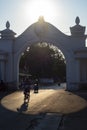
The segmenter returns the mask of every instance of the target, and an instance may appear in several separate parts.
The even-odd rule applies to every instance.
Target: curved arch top
[[[59,30],[54,26],[51,24],[47,22],[45,22],[39,23],[39,21],[35,23],[28,27],[21,35],[16,38],[16,43],[14,49],[14,51],[18,51],[21,47],[21,51],[23,47],[24,49],[26,45],[27,47],[27,43],[28,45],[32,43],[44,42],[42,41],[49,43],[53,43],[54,45],[54,42],[56,46],[61,46],[60,44],[65,44],[63,45],[62,46],[66,46],[64,45],[69,43],[69,36],[66,35]],[[58,47],[60,48],[62,47]]]

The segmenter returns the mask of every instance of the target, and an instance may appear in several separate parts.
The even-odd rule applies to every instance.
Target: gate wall
[[[87,58],[87,49],[85,46],[86,35],[85,34],[85,27],[79,25],[80,21],[78,17],[76,19],[76,25],[70,28],[71,34],[70,36],[66,35],[56,28],[56,27],[49,23],[44,21],[44,19],[42,19],[33,24],[24,31],[20,36],[16,37],[15,36],[16,33],[11,30],[10,29],[10,24],[8,21],[6,24],[6,29],[1,31],[0,48],[0,79],[4,80],[4,82],[13,82],[17,88],[18,87],[19,79],[19,75],[18,77],[19,71],[19,63],[22,52],[24,52],[26,48],[32,44],[35,44],[39,42],[45,42],[53,44],[53,45],[58,47],[61,50],[65,57],[66,61],[66,70],[67,86],[67,90],[76,90],[78,89],[78,85],[81,81],[81,71],[82,73],[81,65],[82,59]],[[83,79],[85,75],[83,71]],[[85,65],[84,63],[83,65]],[[85,81],[86,83],[86,80]]]

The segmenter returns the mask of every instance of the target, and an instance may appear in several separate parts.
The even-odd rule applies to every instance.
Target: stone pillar
[[[78,64],[74,58],[73,55],[69,55],[68,58],[66,69],[67,77],[66,76],[67,80],[67,90],[72,91],[78,90],[78,85],[77,85],[79,77],[78,76],[79,72],[78,74],[78,69],[77,68]]]
[[[1,56],[5,58],[0,59],[0,61],[2,60],[3,62],[0,62],[0,63],[1,69],[1,73],[2,77],[0,78],[2,78],[6,81],[5,82],[9,83],[13,83],[14,81],[13,75],[13,71],[14,57],[13,52],[14,54],[14,42],[16,33],[11,30],[10,29],[10,24],[8,20],[6,23],[6,29],[5,29],[1,31],[0,32],[1,37],[0,42],[0,51],[1,49],[0,53],[4,54]]]

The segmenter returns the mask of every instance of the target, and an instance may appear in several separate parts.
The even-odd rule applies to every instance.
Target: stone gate
[[[82,83],[87,83],[87,56],[86,39],[87,35],[85,35],[85,29],[86,27],[80,25],[80,21],[79,17],[76,17],[75,24],[76,22],[76,25],[70,28],[71,35],[66,35],[56,28],[56,27],[49,23],[45,21],[43,17],[40,17],[38,21],[27,28],[20,36],[16,37],[15,38],[16,33],[10,29],[10,24],[8,20],[6,23],[6,29],[1,31],[0,32],[1,37],[0,38],[0,80],[2,80],[7,83],[13,83],[13,86],[18,87],[19,79],[19,62],[21,57],[22,51],[23,53],[26,49],[28,47],[32,44],[35,44],[39,42],[45,42],[50,43],[57,47],[61,50],[65,57],[66,61],[66,76],[67,86],[67,90],[75,90],[79,89],[79,85]]]

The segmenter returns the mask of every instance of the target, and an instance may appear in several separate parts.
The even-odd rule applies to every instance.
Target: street
[[[33,122],[33,124],[32,126],[37,126],[37,120],[41,120],[45,117],[43,116],[45,115],[49,115],[46,113],[54,113],[58,116],[59,114],[59,118],[53,120],[60,120],[60,117],[65,114],[69,114],[72,113],[77,112],[87,107],[87,103],[85,99],[71,92],[65,91],[63,86],[54,85],[56,86],[41,87],[39,90],[39,93],[34,93],[31,89],[30,98],[29,104],[24,104],[23,100],[24,98],[23,92],[21,91],[17,91],[10,94],[6,96],[5,96],[1,99],[0,108],[0,117],[2,117],[0,120],[0,130],[32,130],[28,127],[32,127],[29,125],[32,124],[31,122]],[[53,118],[54,115],[51,114]],[[44,118],[48,118],[48,116],[47,116]]]
[[[65,113],[63,114],[68,113],[75,112],[85,107],[86,103],[86,101],[76,95],[73,95],[75,94],[69,92],[65,92],[63,88],[62,90],[62,87],[55,85],[57,86],[49,86],[44,88],[42,87],[39,91],[39,93],[34,93],[33,90],[31,91],[30,96],[30,100],[28,106],[27,111],[24,111],[30,114],[35,114],[33,113],[37,114],[41,112],[54,112]],[[2,106],[9,110],[17,112],[17,108],[19,108],[23,105],[24,101],[24,96],[22,91],[17,91],[19,92],[15,92],[9,95],[4,97],[1,102]],[[68,107],[67,104],[69,103],[71,102],[71,103]]]

